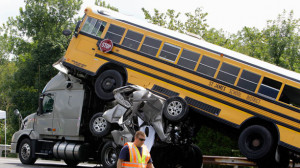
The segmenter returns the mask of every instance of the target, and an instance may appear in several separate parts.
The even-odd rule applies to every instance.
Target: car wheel
[[[109,141],[105,143],[102,149],[101,154],[101,161],[104,168],[115,168],[117,165],[118,156],[120,151],[118,148],[114,147],[111,141]]]
[[[111,123],[110,123],[103,117],[103,113],[101,112],[99,113],[94,114],[90,121],[89,126],[91,132],[94,136],[98,137],[102,137],[106,135],[110,132],[111,127]]]
[[[95,85],[95,91],[98,97],[103,100],[106,101],[110,101],[114,99],[113,90],[122,86],[124,81],[122,76],[118,71],[114,70],[106,70],[100,74],[96,80]]]
[[[71,168],[76,167],[79,163],[79,161],[71,160],[64,160],[64,161],[67,165],[67,166]]]
[[[171,121],[177,122],[182,120],[188,115],[189,109],[188,111],[188,106],[185,100],[179,97],[172,97],[167,99],[165,104],[164,107],[163,113],[166,118]]]
[[[270,131],[264,127],[259,125],[252,125],[254,126],[250,126],[243,130],[241,134],[240,135],[238,142],[239,148],[242,154],[248,158],[249,160],[253,160],[256,161],[261,160],[267,157],[273,150],[274,139]]]
[[[30,164],[28,165],[34,164],[37,159],[36,157],[33,157],[33,153],[34,153],[31,142],[32,141],[28,138],[24,139],[23,139],[20,144],[19,151],[19,155],[20,161],[24,164]]]

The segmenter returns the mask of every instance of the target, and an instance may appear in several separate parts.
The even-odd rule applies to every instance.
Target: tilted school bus
[[[92,82],[99,97],[104,100],[109,100],[113,99],[112,90],[118,87],[128,84],[140,85],[170,100],[166,106],[171,105],[169,113],[174,120],[179,119],[185,109],[180,108],[182,104],[188,104],[191,110],[203,115],[241,130],[239,138],[239,147],[242,153],[249,159],[256,161],[269,160],[276,155],[276,160],[287,165],[289,159],[287,150],[295,154],[300,153],[300,74],[276,66],[236,52],[221,47],[196,38],[140,21],[128,16],[102,8],[95,10],[86,7],[83,19],[78,23],[73,37],[62,61],[63,65],[67,67],[73,75],[84,78]]]

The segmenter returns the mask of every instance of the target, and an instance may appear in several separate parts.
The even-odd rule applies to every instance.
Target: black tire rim
[[[107,165],[111,166],[115,164],[116,164],[117,160],[117,153],[115,148],[113,147],[108,147],[105,151],[104,156],[104,160],[106,164]]]
[[[249,136],[246,139],[246,145],[249,150],[254,151],[258,151],[263,147],[264,141],[263,137],[259,134],[253,134]]]
[[[108,77],[104,79],[101,85],[103,90],[103,91],[108,92],[109,92],[113,91],[116,87],[116,81],[115,79],[111,77]]]

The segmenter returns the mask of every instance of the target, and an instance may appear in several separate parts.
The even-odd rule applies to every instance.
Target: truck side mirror
[[[15,115],[18,116],[20,115],[20,113],[18,109],[15,109],[14,112]]]
[[[40,98],[39,96],[39,108],[37,112],[37,115],[41,115],[43,112],[43,99],[44,99],[42,95]]]

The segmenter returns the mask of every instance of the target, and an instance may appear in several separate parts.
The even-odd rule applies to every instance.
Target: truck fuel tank
[[[57,142],[53,147],[53,152],[54,156],[58,159],[68,160],[79,161],[85,161],[88,159],[87,152],[88,154],[89,145],[87,144],[79,144],[67,142]]]

